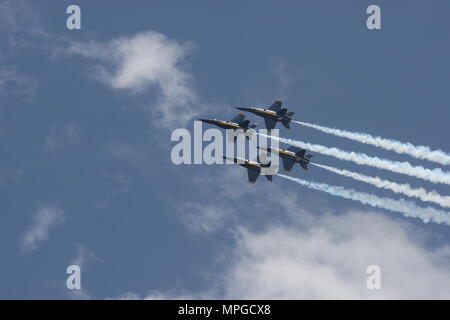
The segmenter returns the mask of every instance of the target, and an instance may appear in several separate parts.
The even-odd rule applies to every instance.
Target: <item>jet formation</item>
[[[264,118],[266,128],[269,132],[276,127],[277,122],[281,122],[285,128],[290,129],[290,123],[295,112],[288,112],[288,108],[282,107],[282,101],[276,100],[268,109],[252,107],[248,108],[242,107],[237,107],[237,109],[251,113]],[[313,155],[307,152],[307,150],[292,146],[287,149],[264,148],[257,146],[268,153],[276,153],[283,159],[283,168],[285,172],[290,172],[296,162],[306,171]],[[273,175],[271,174],[271,163],[264,164],[259,157],[255,161],[246,159],[223,157],[225,160],[232,161],[240,165],[247,169],[249,183],[255,183],[260,174],[264,173],[268,181],[273,182]],[[257,128],[257,124],[250,125],[250,121],[245,119],[245,113],[240,113],[230,121],[214,119],[199,119],[200,121],[214,125],[224,129],[231,129],[235,131],[241,129],[245,132],[248,130]]]

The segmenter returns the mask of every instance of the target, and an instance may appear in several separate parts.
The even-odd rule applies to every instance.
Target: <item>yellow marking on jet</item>
[[[270,115],[276,115],[276,112],[268,110],[259,109],[255,109],[256,112],[260,113],[264,113]]]

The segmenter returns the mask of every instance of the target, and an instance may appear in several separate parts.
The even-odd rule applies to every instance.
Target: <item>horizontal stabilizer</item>
[[[282,124],[288,129],[290,129],[290,119],[285,119],[281,120]]]
[[[231,121],[232,122],[239,124],[244,121],[245,117],[244,113],[239,113],[238,115],[234,117]]]

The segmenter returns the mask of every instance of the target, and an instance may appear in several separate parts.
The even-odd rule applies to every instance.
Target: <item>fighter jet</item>
[[[245,132],[251,128],[252,129],[256,128],[257,126],[256,124],[250,125],[250,121],[249,120],[245,120],[245,116],[244,113],[240,113],[230,121],[219,120],[215,119],[207,120],[209,119],[198,119],[201,121],[207,123],[212,124],[225,129],[232,129],[234,130],[241,129]]]
[[[290,129],[290,122],[295,112],[287,112],[289,109],[282,107],[282,101],[276,100],[268,109],[258,108],[254,107],[248,108],[237,107],[237,109],[244,111],[250,112],[256,115],[263,117],[266,125],[266,127],[269,131],[275,128],[276,123],[279,121],[288,129]]]
[[[245,159],[237,158],[224,157],[226,156],[222,157],[227,160],[229,160],[242,166],[243,167],[247,168],[248,174],[248,182],[252,184],[256,182],[257,179],[261,172],[270,173],[271,173],[271,163],[265,164],[261,163],[261,162],[258,157],[257,161],[253,161]],[[266,179],[272,183],[273,179],[272,175],[265,174]]]
[[[283,149],[265,148],[257,146],[258,148],[267,152],[273,152],[278,154],[283,160],[283,164],[284,172],[289,172],[297,161],[303,169],[306,170],[308,169],[307,165],[309,164],[310,160],[313,156],[313,154],[306,154],[306,150],[298,147],[292,146],[287,149]]]

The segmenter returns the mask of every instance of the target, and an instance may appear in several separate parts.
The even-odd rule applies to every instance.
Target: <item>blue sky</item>
[[[247,185],[245,169],[236,166],[174,165],[171,161],[171,132],[177,128],[192,129],[194,118],[233,118],[236,106],[269,106],[274,99],[282,99],[298,120],[384,137],[450,151],[448,138],[450,57],[449,4],[445,1],[307,1],[190,2],[162,1],[96,1],[0,1],[0,211],[0,299],[157,298],[450,298],[449,226],[430,223],[313,191],[276,176],[272,185],[260,178],[255,185]],[[280,129],[281,136],[432,168],[447,167],[333,136],[293,124],[291,131]],[[438,184],[317,154],[313,158],[319,163],[371,175],[449,195],[448,185]],[[406,197],[312,167],[307,173],[296,168],[289,175],[396,199]],[[74,263],[82,266],[82,292],[66,290],[66,267]],[[366,289],[366,266],[373,264],[381,266],[383,289],[374,291]],[[365,9],[371,4],[379,4],[382,14],[382,30],[367,30]],[[82,30],[66,29],[66,7],[75,3],[81,7]],[[439,207],[412,199],[419,206]],[[261,118],[248,117],[262,126]]]

